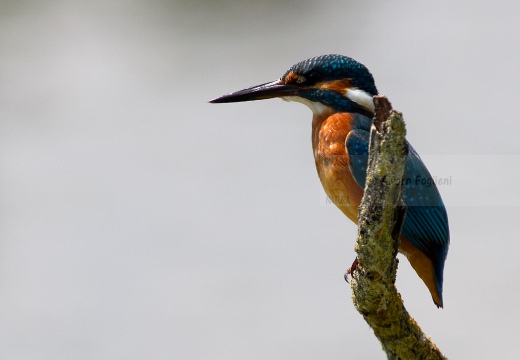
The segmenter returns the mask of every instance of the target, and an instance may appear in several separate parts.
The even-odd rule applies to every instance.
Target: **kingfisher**
[[[350,57],[332,54],[314,57],[295,64],[277,80],[227,94],[210,101],[212,103],[227,103],[259,100],[275,98],[302,103],[310,108],[313,114],[312,123],[312,146],[317,173],[328,198],[351,220],[357,224],[358,218],[358,210],[364,191],[366,177],[370,132],[375,108],[373,99],[378,93],[372,74],[365,66]],[[404,173],[402,198],[407,207],[407,211],[400,238],[399,252],[405,255],[411,265],[428,289],[436,306],[443,308],[443,278],[444,266],[450,242],[447,212],[435,182],[418,154],[407,141],[409,150]]]

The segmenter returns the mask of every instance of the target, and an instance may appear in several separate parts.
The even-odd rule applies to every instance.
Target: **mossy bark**
[[[398,260],[396,258],[401,228],[404,221],[406,209],[401,199],[402,181],[408,149],[405,142],[406,128],[401,114],[392,110],[391,105],[384,96],[375,97],[376,114],[371,132],[367,176],[364,196],[359,209],[358,235],[355,249],[358,257],[358,264],[353,276],[351,284],[355,306],[373,330],[389,359],[446,359],[437,347],[423,332],[406,310],[395,285]]]

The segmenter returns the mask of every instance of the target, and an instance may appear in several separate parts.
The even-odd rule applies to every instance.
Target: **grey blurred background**
[[[518,359],[520,311],[518,219],[520,215],[518,116],[520,64],[518,1],[361,2],[357,1],[116,1],[51,1],[0,1],[0,359],[385,359],[377,340],[351,303],[351,291],[342,276],[355,257],[353,249],[356,228],[335,207],[326,205],[313,163],[310,141],[311,112],[303,106],[278,100],[215,106],[206,101],[225,93],[276,79],[292,64],[312,56],[336,52],[354,57],[373,71],[378,87],[406,117],[409,138],[435,176],[452,178],[449,185],[439,186],[449,210],[452,243],[445,270],[445,310],[436,310],[425,287],[402,257],[396,283],[409,311],[448,357],[455,359]]]

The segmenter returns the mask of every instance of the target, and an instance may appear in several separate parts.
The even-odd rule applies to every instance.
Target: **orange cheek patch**
[[[293,71],[290,71],[286,76],[284,80],[285,83],[288,84],[296,83],[298,79],[299,76]]]
[[[322,89],[330,90],[342,95],[344,94],[346,90],[352,87],[352,85],[349,80],[343,79],[345,80],[336,80],[331,82],[325,83],[321,86],[321,90]]]

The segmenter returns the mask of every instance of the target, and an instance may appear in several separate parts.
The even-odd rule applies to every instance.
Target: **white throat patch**
[[[303,104],[310,108],[313,113],[314,116],[318,116],[322,114],[326,111],[330,111],[331,107],[328,106],[320,103],[308,100],[308,99],[297,96],[286,96],[281,98],[285,101],[292,102],[298,102]]]

